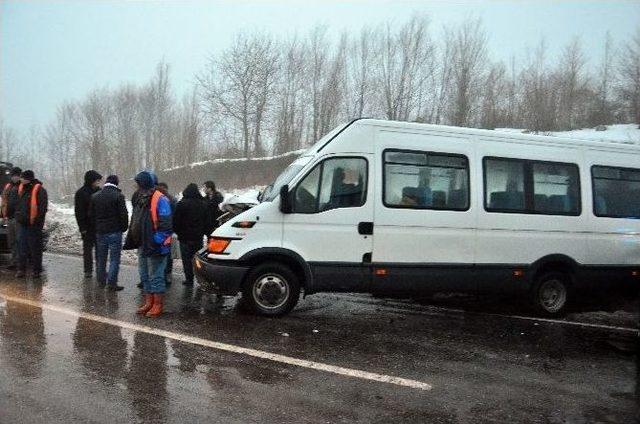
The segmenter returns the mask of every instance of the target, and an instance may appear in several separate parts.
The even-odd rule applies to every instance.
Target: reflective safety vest
[[[158,228],[158,204],[160,199],[163,195],[159,190],[155,190],[151,198],[151,202],[150,209],[152,225],[155,232]],[[172,240],[172,236],[170,235],[163,240],[163,245],[167,246],[171,244]]]
[[[38,215],[38,205],[37,196],[39,191],[41,187],[41,184],[37,184],[32,188],[30,202],[30,206],[29,221],[31,225],[33,225]],[[24,190],[24,185],[25,184],[21,183],[18,188],[18,193],[19,197],[22,197]]]
[[[32,189],[31,193],[30,204],[30,208],[29,221],[31,225],[33,225],[38,215],[38,205],[37,196],[39,191],[41,187],[41,184],[36,184]]]

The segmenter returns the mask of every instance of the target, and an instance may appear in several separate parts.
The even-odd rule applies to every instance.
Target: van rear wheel
[[[300,286],[299,279],[291,269],[285,265],[275,262],[270,262],[259,265],[250,270],[243,285],[243,299],[250,311],[260,315],[271,316],[281,316],[289,312],[294,308],[298,301],[300,293]]]
[[[543,274],[537,279],[532,291],[532,305],[536,313],[543,316],[554,317],[563,315],[566,311],[570,292],[569,287],[569,278],[566,274],[559,272],[549,272]]]

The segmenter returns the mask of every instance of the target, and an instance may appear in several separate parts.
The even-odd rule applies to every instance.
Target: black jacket
[[[209,235],[218,227],[217,219],[223,214],[219,207],[220,203],[222,203],[224,199],[222,194],[216,191],[212,197],[205,197],[205,201],[207,206],[208,212],[206,234]]]
[[[201,242],[209,227],[208,214],[208,208],[198,190],[197,185],[191,184],[183,191],[183,197],[177,204],[173,221],[173,229],[181,242]]]
[[[15,216],[16,209],[19,197],[18,196],[18,188],[21,182],[15,183],[15,184],[11,182],[9,187],[5,189],[3,187],[2,199],[3,197],[3,214],[5,214],[5,217],[12,220]]]
[[[125,232],[128,227],[128,212],[126,207],[125,198],[120,189],[112,185],[106,184],[103,189],[92,195],[89,215],[91,219],[91,225],[94,227],[97,234],[105,234],[119,232]]]
[[[48,195],[46,189],[41,186],[37,194],[37,214],[33,223],[30,221],[31,205],[31,200],[33,189],[36,184],[42,184],[39,180],[35,179],[28,184],[24,184],[22,194],[18,199],[15,214],[15,218],[18,223],[24,226],[30,226],[42,228],[44,226],[45,218],[48,208]]]
[[[92,187],[92,183],[98,179],[99,179],[100,175],[91,171],[88,171],[85,177],[85,184],[75,193],[75,215],[78,226],[81,233],[87,232],[94,233],[95,229],[89,217],[89,211],[91,198],[99,189]]]

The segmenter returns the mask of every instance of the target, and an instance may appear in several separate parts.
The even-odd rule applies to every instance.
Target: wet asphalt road
[[[82,279],[80,258],[46,254],[47,276],[40,282],[14,279],[11,273],[0,271],[0,423],[81,423],[314,422],[525,423],[634,423],[636,371],[634,357],[611,348],[607,340],[633,337],[630,333],[489,315],[452,312],[415,304],[406,306],[364,296],[315,295],[301,301],[292,314],[280,319],[267,319],[244,314],[233,299],[218,300],[174,283],[169,292],[165,316],[153,321],[134,314],[139,298],[134,267],[123,266],[120,282],[128,288],[116,294],[99,289],[94,281]],[[431,391],[340,375],[180,341],[181,336],[190,336],[307,360],[431,384]],[[126,322],[168,331],[180,337],[165,337],[127,328]],[[91,317],[107,317],[125,324],[112,326]],[[29,305],[15,299],[28,299],[38,303]],[[92,315],[78,318],[78,311]],[[52,311],[47,305],[65,309]]]

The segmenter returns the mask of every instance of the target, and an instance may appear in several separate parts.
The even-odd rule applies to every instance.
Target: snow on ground
[[[589,128],[567,131],[560,131],[546,132],[540,135],[545,135],[575,139],[593,141],[605,141],[626,143],[635,144],[640,144],[640,128],[635,124],[617,124],[615,125],[608,125],[604,131],[598,131],[594,128]],[[508,128],[497,128],[496,131],[505,132],[510,132],[523,133],[527,130]]]
[[[49,241],[47,247],[49,252],[63,253],[77,255],[82,255],[82,241],[80,233],[78,229],[73,208],[66,205],[54,203],[50,203],[46,221],[46,226],[49,231]],[[135,251],[122,251],[122,262],[133,264],[136,260],[136,256]]]

